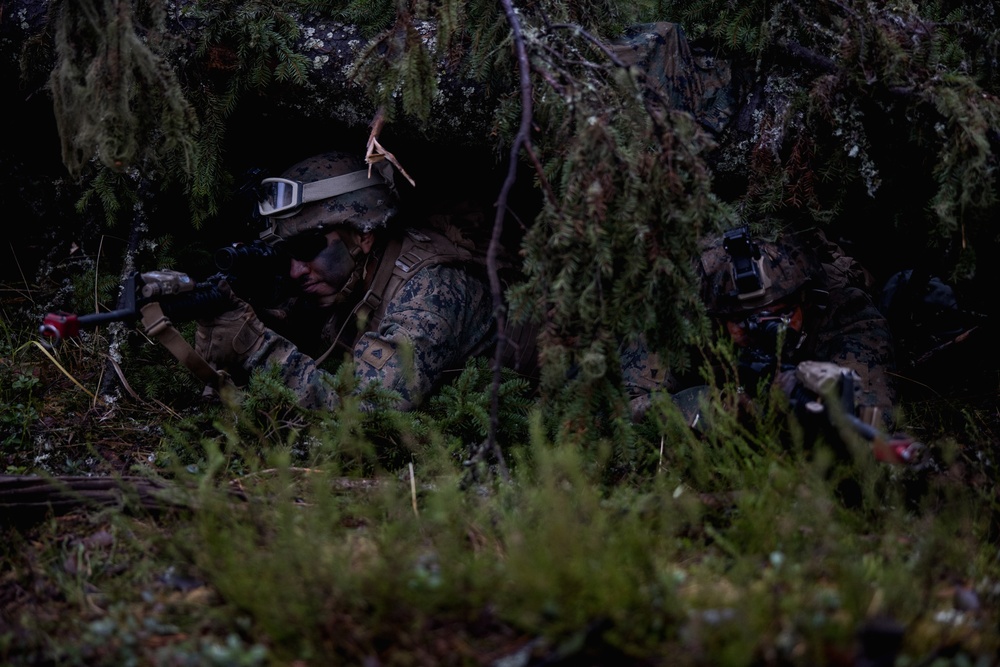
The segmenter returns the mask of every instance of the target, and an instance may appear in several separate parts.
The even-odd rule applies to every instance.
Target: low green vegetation
[[[592,428],[570,428],[517,377],[506,375],[501,393],[501,458],[483,448],[491,373],[477,361],[421,412],[360,411],[349,374],[340,374],[345,407],[334,415],[303,412],[271,376],[260,374],[239,397],[172,410],[124,398],[116,406],[96,402],[68,379],[81,376],[92,392],[97,379],[93,358],[61,350],[62,374],[22,332],[8,331],[2,369],[5,410],[2,453],[8,473],[124,475],[126,488],[142,478],[167,482],[173,502],[151,512],[128,493],[119,505],[90,506],[28,522],[13,503],[4,505],[4,550],[0,575],[0,656],[5,664],[383,664],[533,664],[840,665],[883,651],[901,665],[987,665],[997,658],[1000,575],[996,536],[1000,506],[994,489],[997,426],[969,403],[961,414],[931,402],[913,402],[910,422],[924,430],[932,464],[919,470],[876,463],[865,444],[848,439],[847,450],[801,440],[777,398],[750,426],[734,419],[726,387],[713,388],[702,413],[709,427],[692,430],[672,401],[657,401],[643,424],[597,415]]]

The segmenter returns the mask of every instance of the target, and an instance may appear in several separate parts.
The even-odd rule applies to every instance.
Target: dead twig
[[[369,177],[370,177],[372,165],[385,160],[392,164],[408,181],[411,185],[415,187],[415,181],[400,164],[393,154],[385,149],[377,140],[385,123],[384,111],[381,107],[377,112],[371,124],[371,132],[367,143],[365,160],[369,168]]]

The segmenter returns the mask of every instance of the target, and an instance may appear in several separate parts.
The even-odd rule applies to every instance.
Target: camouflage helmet
[[[710,315],[726,317],[739,316],[797,294],[817,278],[821,269],[819,262],[806,248],[787,237],[774,241],[753,240],[746,226],[725,232],[722,238],[715,238],[706,244],[699,261],[698,271],[702,279],[702,299]]]
[[[297,188],[299,206],[289,205],[291,213],[284,216],[269,213],[262,199],[259,210],[268,220],[270,228],[260,236],[267,239],[287,239],[308,231],[324,231],[337,226],[347,225],[363,233],[384,227],[397,212],[391,178],[391,172],[385,173],[373,168],[370,174],[363,159],[344,152],[327,152],[303,160],[285,170],[280,179],[266,179],[261,183],[264,188],[275,183],[293,189]],[[336,177],[343,177],[335,181],[327,181]]]

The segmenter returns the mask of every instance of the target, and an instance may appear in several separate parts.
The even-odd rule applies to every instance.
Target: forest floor
[[[66,347],[55,360],[34,343],[30,329],[7,329],[7,350],[0,362],[6,384],[0,493],[4,557],[0,572],[0,661],[9,664],[80,664],[247,665],[270,664],[459,664],[530,665],[672,664],[672,650],[684,655],[676,664],[876,664],[880,654],[904,664],[983,665],[1000,662],[1000,567],[995,546],[1000,536],[1000,494],[996,483],[1000,441],[1000,365],[989,340],[980,336],[943,350],[922,365],[899,374],[908,432],[928,444],[927,463],[920,471],[871,478],[883,500],[855,508],[823,529],[816,511],[843,512],[780,476],[780,457],[731,473],[716,465],[700,484],[696,510],[685,505],[678,486],[664,495],[643,484],[601,492],[601,501],[586,512],[603,512],[625,493],[630,512],[650,501],[677,503],[664,517],[647,507],[640,520],[664,529],[662,548],[677,579],[662,585],[678,597],[661,610],[668,631],[643,616],[636,635],[622,625],[645,605],[618,592],[621,607],[576,615],[558,606],[559,587],[535,601],[527,591],[546,588],[580,566],[572,558],[601,561],[600,577],[611,577],[606,557],[628,566],[635,548],[660,537],[644,536],[626,550],[613,513],[602,537],[601,522],[589,513],[576,535],[555,536],[542,554],[594,539],[594,550],[551,564],[536,554],[516,568],[518,540],[531,533],[524,525],[501,537],[490,535],[506,509],[492,506],[490,521],[459,523],[463,548],[507,574],[492,593],[470,564],[464,579],[440,590],[467,600],[437,599],[441,564],[426,564],[419,555],[431,541],[441,562],[450,548],[435,530],[432,501],[417,493],[412,467],[367,478],[333,476],[346,507],[331,508],[328,522],[282,538],[289,507],[322,506],[330,501],[299,478],[310,470],[280,455],[253,469],[206,443],[232,437],[189,379],[177,381],[164,396],[139,396],[126,384],[113,404],[95,397],[108,366],[86,345]],[[392,570],[393,556],[349,584],[311,568],[350,541],[345,569],[362,568],[369,550],[391,551],[398,534],[384,543],[372,533],[390,533],[411,512],[425,523],[407,558],[407,578]],[[50,488],[29,497],[13,483],[27,475],[64,479],[77,492],[59,495]],[[204,453],[181,468],[167,466],[171,446],[184,439]],[[800,569],[780,584],[773,582],[780,560],[801,558]],[[303,425],[277,420],[269,443],[288,437]],[[741,497],[755,481],[775,484],[748,505]],[[389,483],[397,503],[382,506],[370,489]],[[874,596],[854,590],[869,579],[882,582]],[[811,464],[793,461],[787,470],[808,476]],[[216,503],[246,506],[247,510],[204,511]],[[168,355],[152,352],[147,364],[172,364]],[[845,556],[867,571],[845,575]],[[521,481],[517,488],[534,493],[556,492]],[[761,533],[787,533],[779,549]],[[555,568],[543,585],[529,571]],[[701,472],[674,461],[690,481]],[[793,510],[782,484],[797,490]],[[517,602],[507,599],[507,586],[522,591]],[[183,489],[179,496],[163,491],[161,485]],[[298,566],[309,572],[287,579]],[[539,511],[527,504],[519,514]]]

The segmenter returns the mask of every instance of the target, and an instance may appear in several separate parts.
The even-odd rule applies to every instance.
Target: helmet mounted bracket
[[[746,225],[724,232],[723,247],[728,254],[732,265],[732,275],[738,298],[742,301],[759,297],[763,294],[770,281],[766,279],[766,274],[762,269],[762,255],[758,246],[753,240]]]

